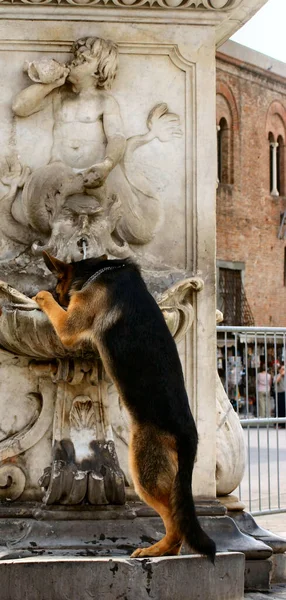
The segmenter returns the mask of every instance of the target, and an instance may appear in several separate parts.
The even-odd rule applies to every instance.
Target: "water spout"
[[[83,239],[82,244],[83,254],[83,258],[85,261],[87,254],[87,244],[85,240]]]
[[[78,245],[83,256],[84,261],[85,260],[87,256],[87,250],[88,244],[86,239],[85,238],[81,238],[78,242]]]

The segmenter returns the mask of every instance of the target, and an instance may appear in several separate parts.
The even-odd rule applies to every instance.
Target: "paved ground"
[[[259,592],[255,593],[251,592],[252,593],[248,593],[244,596],[244,600],[286,600],[286,584],[284,585],[275,586],[272,591],[268,593],[264,592],[264,593]]]
[[[260,426],[259,428],[255,427],[244,429],[244,433],[247,451],[247,462],[245,472],[240,491],[242,500],[247,506],[247,508],[250,512],[262,510],[276,509],[280,507],[286,507],[286,429],[278,429],[271,427]],[[284,527],[282,531],[286,532],[286,512],[285,514]]]
[[[267,515],[255,516],[255,521],[262,527],[269,530],[273,533],[281,536],[286,539],[286,512],[282,513],[277,514]]]
[[[280,501],[280,507],[286,507],[286,430],[267,429],[260,427],[259,431],[255,428],[248,431],[244,430],[247,448],[248,448],[247,457],[249,461],[241,488],[241,495],[242,499],[246,504],[249,511],[249,490],[251,494],[251,505],[252,510],[266,509],[278,507]],[[256,522],[262,527],[286,539],[286,512],[274,514],[255,516]],[[286,584],[278,586],[274,586],[272,591],[268,593],[247,593],[244,600],[286,600]],[[258,454],[258,444],[260,447],[260,460]]]
[[[247,457],[249,461],[241,488],[241,498],[247,505],[249,511],[249,497],[251,493],[252,510],[275,508],[282,507],[286,507],[286,430],[267,429],[261,427],[258,432],[256,428],[248,430],[244,430],[246,442],[248,448]],[[286,512],[283,513],[255,516],[256,522],[262,527],[286,539]],[[285,584],[273,586],[272,592],[250,592],[245,594],[245,600],[286,600],[286,582]],[[260,446],[260,460],[258,454],[258,446]]]

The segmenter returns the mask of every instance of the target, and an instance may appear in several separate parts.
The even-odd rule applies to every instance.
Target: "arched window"
[[[218,179],[219,183],[230,183],[229,162],[230,155],[229,140],[229,128],[227,122],[225,118],[221,118],[218,125],[217,130],[217,171]]]
[[[273,196],[282,196],[286,195],[286,177],[285,172],[286,166],[285,162],[286,158],[285,153],[286,125],[286,109],[280,102],[275,100],[270,104],[267,115],[266,124],[266,128],[269,147],[270,164],[269,171],[270,176],[269,181],[270,194]]]
[[[235,142],[237,146],[239,139],[237,135],[239,127],[238,113],[235,99],[232,91],[226,83],[218,79],[217,82],[216,108],[217,140],[217,178],[219,184],[234,184],[234,152]]]

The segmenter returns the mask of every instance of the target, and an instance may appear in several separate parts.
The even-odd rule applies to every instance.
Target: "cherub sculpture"
[[[164,143],[182,135],[177,114],[170,113],[165,103],[158,104],[148,113],[146,133],[126,139],[118,103],[109,90],[116,75],[118,64],[118,49],[113,42],[96,37],[90,37],[77,40],[72,47],[73,58],[68,64],[62,64],[52,59],[36,61],[24,66],[33,83],[18,94],[12,105],[13,112],[22,119],[44,109],[48,104],[52,104],[53,124],[53,139],[49,163],[25,175],[23,183],[23,172],[17,167],[19,184],[10,170],[12,192],[6,194],[6,218],[1,225],[4,236],[14,240],[13,251],[8,243],[8,253],[2,252],[2,260],[16,252],[17,232],[20,228],[19,243],[30,245],[35,252],[44,248],[53,250],[61,259],[76,259],[106,251],[113,256],[124,257],[131,253],[130,244],[145,244],[153,238],[162,220],[162,206],[146,177],[131,164],[134,152],[141,146],[149,143],[156,138]]]

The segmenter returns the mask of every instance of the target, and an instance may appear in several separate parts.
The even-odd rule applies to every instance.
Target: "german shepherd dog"
[[[108,260],[106,255],[66,264],[44,252],[44,259],[47,266],[58,278],[56,292],[59,304],[48,291],[40,291],[34,298],[41,309],[45,312],[64,346],[70,349],[75,349],[90,343],[98,349],[106,371],[115,384],[131,418],[130,466],[135,488],[140,497],[160,515],[165,525],[166,533],[162,540],[147,548],[137,548],[131,557],[178,555],[183,541],[200,553],[205,554],[214,562],[216,548],[215,544],[202,529],[197,518],[192,493],[192,474],[198,439],[195,423],[190,410],[177,348],[159,307],[147,289],[137,265],[129,259],[121,260]]]

